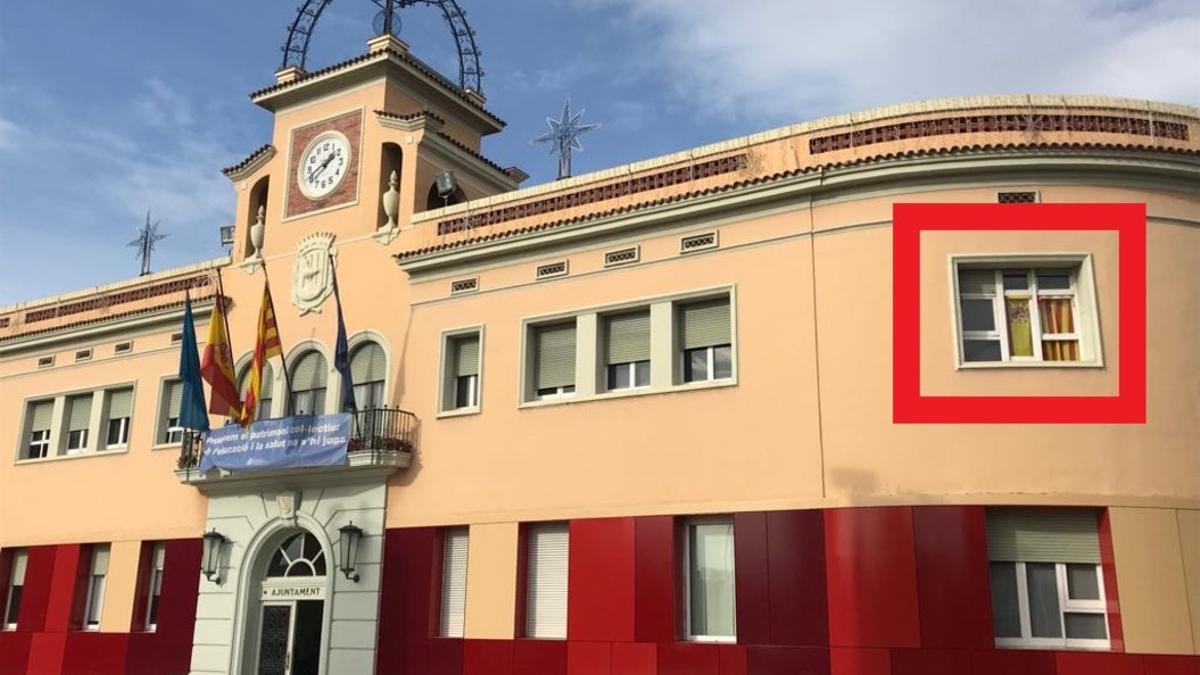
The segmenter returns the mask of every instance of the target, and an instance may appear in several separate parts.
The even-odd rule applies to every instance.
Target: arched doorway
[[[286,532],[278,545],[263,551],[263,556],[269,556],[260,584],[258,626],[253,636],[257,649],[257,666],[254,672],[264,675],[319,675],[320,669],[328,571],[330,565],[324,550],[317,538],[307,530]]]

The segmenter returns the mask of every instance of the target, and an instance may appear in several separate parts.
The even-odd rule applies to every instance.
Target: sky
[[[877,106],[948,96],[1037,93],[1126,96],[1200,105],[1200,3],[1195,0],[1037,0],[1019,5],[978,0],[858,0],[854,3],[794,0],[459,0],[479,38],[488,108],[508,122],[508,129],[484,141],[484,152],[502,166],[517,165],[532,175],[526,186],[554,179],[555,163],[545,146],[530,146],[567,98],[602,128],[585,135],[573,162],[576,175],[792,123]],[[233,221],[234,188],[219,172],[270,139],[271,115],[248,101],[249,92],[273,83],[286,33],[300,0],[148,0],[40,2],[0,0],[0,306],[129,278],[140,271],[134,250],[127,247],[149,212],[167,238],[158,243],[151,269],[160,270],[221,256],[218,228]],[[377,8],[367,0],[337,0],[322,15],[309,50],[310,70],[363,53]],[[435,8],[402,9],[400,34],[419,56],[456,80],[453,42]]]

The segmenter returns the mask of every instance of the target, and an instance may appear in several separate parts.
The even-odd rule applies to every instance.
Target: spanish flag
[[[208,410],[212,413],[240,420],[242,404],[234,377],[232,351],[228,336],[223,291],[218,284],[218,291],[215,297],[215,304],[210,320],[208,336],[200,369],[201,377],[211,385],[211,396]]]
[[[240,422],[243,428],[247,428],[254,421],[256,410],[262,391],[262,379],[263,365],[273,356],[282,357],[282,348],[277,329],[273,304],[269,288],[269,283],[265,282],[263,297],[258,320],[256,341],[251,363],[245,400],[241,412]]]

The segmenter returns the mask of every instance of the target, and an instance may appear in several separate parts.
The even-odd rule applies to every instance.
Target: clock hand
[[[330,163],[334,159],[336,155],[335,153],[331,153],[323,162],[308,175],[308,179],[311,180],[318,176]]]

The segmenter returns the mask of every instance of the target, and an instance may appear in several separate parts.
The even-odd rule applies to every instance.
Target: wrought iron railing
[[[182,433],[180,455],[177,464],[177,468],[182,469],[188,469],[198,466],[203,449],[203,444],[204,438],[201,432],[189,430],[184,430]]]

